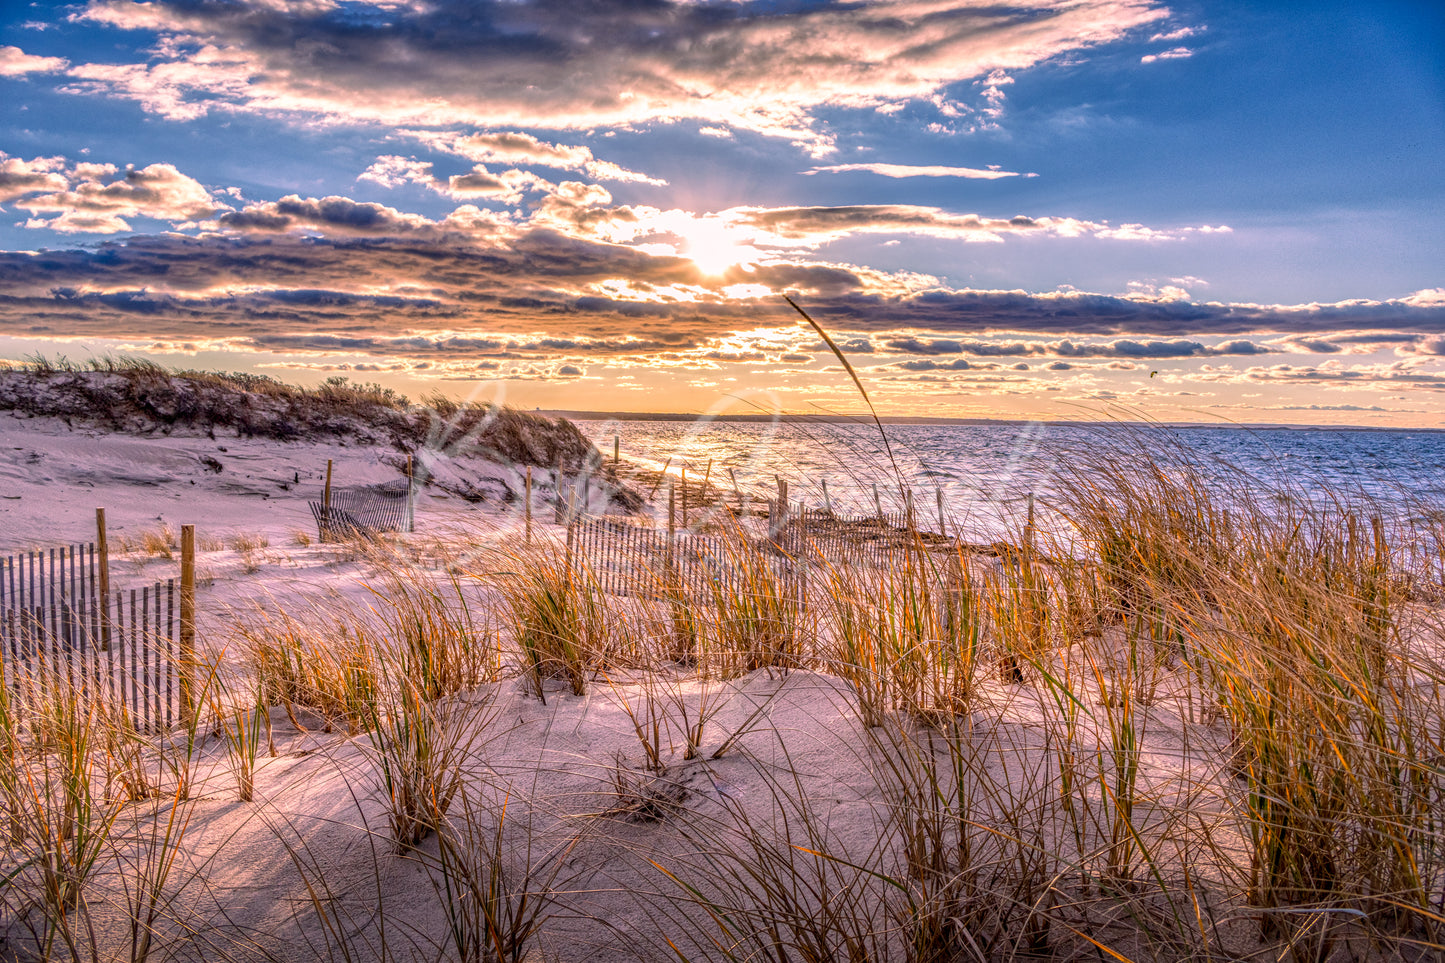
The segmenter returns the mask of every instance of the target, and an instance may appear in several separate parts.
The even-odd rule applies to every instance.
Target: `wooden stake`
[[[415,487],[413,455],[408,452],[406,466],[406,476],[408,480],[408,493],[406,509],[406,531],[415,532]]]
[[[533,482],[531,466],[527,466],[525,484],[525,538],[526,544],[530,545],[532,536],[532,492]]]
[[[944,509],[944,497],[940,486],[936,490],[936,497],[939,525],[939,533],[946,536],[946,529]]]
[[[196,662],[195,651],[195,525],[183,525],[181,535],[180,648],[180,696],[182,717],[188,720],[194,719],[197,709],[195,683]]]
[[[686,530],[689,526],[689,516],[688,495],[686,475],[686,465],[681,468],[681,503],[682,527]]]
[[[666,562],[670,574],[673,561],[673,547],[676,529],[675,520],[675,487],[669,480],[668,495],[668,536]]]
[[[96,553],[98,560],[98,581],[97,586],[101,617],[101,643],[103,648],[108,648],[110,640],[111,630],[109,615],[109,574],[107,528],[104,508],[96,508],[97,537],[96,544]]]
[[[323,509],[329,524],[329,513],[331,501],[332,475],[333,463],[331,459],[328,459],[323,499]]]
[[[832,515],[832,510],[830,497],[827,485],[826,476],[822,476],[821,481],[824,500],[824,507],[826,514]]]
[[[614,435],[614,468],[616,469],[620,463],[620,435]]]
[[[881,503],[877,485],[876,482],[872,484],[872,492],[875,505],[875,513],[877,517],[882,518]]]
[[[736,478],[735,472],[733,468],[729,467],[728,470],[736,496],[738,500],[738,509],[740,515],[744,506],[744,499]]]
[[[1025,536],[1026,548],[1031,556],[1033,549],[1035,516],[1034,503],[1034,494],[1030,491],[1027,495],[1027,517],[1025,529]]]

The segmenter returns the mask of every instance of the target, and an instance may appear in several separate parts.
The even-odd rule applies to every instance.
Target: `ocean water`
[[[601,451],[610,456],[617,436],[625,459],[699,477],[711,462],[712,483],[763,497],[776,493],[776,477],[788,479],[790,499],[822,506],[825,482],[828,501],[836,511],[873,512],[875,486],[884,511],[901,508],[900,484],[912,490],[917,512],[934,513],[940,493],[949,517],[959,519],[978,537],[997,536],[1021,523],[1028,495],[1034,494],[1039,511],[1046,513],[1063,474],[1090,458],[1138,459],[1146,455],[1166,464],[1187,462],[1217,479],[1223,493],[1246,485],[1305,500],[1344,498],[1375,501],[1383,513],[1399,518],[1445,507],[1445,431],[1252,428],[1229,426],[1174,428],[1112,424],[999,423],[979,425],[885,425],[887,444],[874,424],[617,421],[578,423]]]

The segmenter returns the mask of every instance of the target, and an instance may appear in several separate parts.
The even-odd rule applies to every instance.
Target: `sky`
[[[858,412],[862,401],[836,357],[783,297],[792,297],[842,348],[881,414],[998,418],[1146,417],[1154,420],[1445,427],[1445,16],[1436,3],[891,0],[95,0],[65,4],[11,0],[0,8],[0,358],[142,356],[171,367],[249,371],[304,385],[335,377],[529,407],[615,411]]]

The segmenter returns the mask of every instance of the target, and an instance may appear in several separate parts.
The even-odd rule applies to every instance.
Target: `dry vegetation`
[[[882,568],[812,568],[806,605],[789,582],[738,542],[739,579],[704,594],[627,600],[602,594],[584,561],[549,543],[424,571],[382,559],[369,606],[278,599],[234,616],[228,659],[204,666],[204,710],[188,729],[147,738],[58,689],[42,721],[22,723],[0,695],[0,792],[10,816],[0,895],[6,946],[18,954],[60,958],[572,959],[943,961],[1037,959],[1331,961],[1438,960],[1445,951],[1445,749],[1439,543],[1404,535],[1365,504],[1270,497],[1176,457],[1167,464],[1137,452],[1075,464],[1058,496],[1058,538],[1019,536],[993,556],[940,551],[919,540]],[[222,759],[234,796],[259,799],[256,768],[283,726],[344,771],[340,792],[377,814],[304,819],[302,803],[276,792],[252,813],[285,866],[291,918],[306,939],[282,945],[229,921],[225,899],[252,900],[211,881],[224,841],[197,829],[199,763]],[[502,749],[512,731],[593,699],[619,707],[632,746],[615,758],[565,757],[590,791],[545,800]],[[812,736],[774,723],[803,683],[843,696],[839,717],[816,721],[846,748],[822,763],[793,755]],[[414,867],[429,913],[391,912],[400,865]],[[860,787],[848,804],[815,793],[825,767],[857,770]],[[345,829],[360,876],[336,877],[325,840]],[[586,711],[567,738],[585,747]]]
[[[380,385],[354,383],[339,375],[314,388],[298,387],[255,374],[171,370],[146,360],[104,358],[83,364],[37,357],[27,364],[0,369],[0,410],[137,433],[218,433],[286,441],[345,438],[412,451],[426,445],[443,447],[465,439],[468,452],[511,464],[540,466],[576,472],[600,457],[570,421],[547,418],[496,405],[465,405],[437,394],[418,405]]]

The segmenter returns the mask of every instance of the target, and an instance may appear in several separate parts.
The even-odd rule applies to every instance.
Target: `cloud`
[[[419,183],[429,186],[438,182],[432,172],[432,163],[394,155],[383,155],[357,177],[358,181],[371,181],[387,188],[395,189],[410,183]]]
[[[463,135],[415,130],[399,132],[417,139],[433,148],[484,163],[535,165],[558,169],[580,171],[597,180],[666,186],[667,182],[595,157],[589,147],[548,143],[526,132],[492,132]]]
[[[721,5],[662,0],[653,3],[585,5],[549,0],[522,4],[495,0],[376,4],[360,17],[349,3],[308,3],[91,0],[81,18],[118,28],[156,31],[163,37],[152,63],[80,66],[71,70],[89,90],[138,100],[149,109],[173,117],[216,111],[280,112],[426,126],[586,128],[684,120],[790,138],[818,154],[830,148],[832,135],[813,126],[813,112],[824,106],[867,109],[931,97],[964,80],[992,77],[1076,51],[1114,42],[1168,14],[1154,0],[1082,0],[1070,4],[977,6],[957,0],[780,6],[755,0]]]
[[[968,370],[980,367],[964,359],[960,358],[945,362],[940,362],[926,359],[922,359],[899,362],[882,367],[911,371],[955,371]],[[982,366],[990,369],[996,366],[990,365]]]
[[[69,179],[64,175],[65,161],[64,157],[36,157],[29,161],[0,152],[0,203],[6,203],[20,197],[35,193],[64,191],[69,185]]]
[[[260,64],[239,49],[224,49],[208,44],[185,44],[171,41],[161,43],[156,53],[174,58],[155,63],[105,64],[94,63],[73,65],[66,73],[73,80],[57,89],[67,93],[107,95],[135,101],[146,111],[171,121],[189,121],[205,116],[213,109],[232,110],[244,102]]]
[[[345,197],[305,198],[292,194],[275,201],[251,204],[241,210],[225,213],[216,219],[216,225],[229,230],[247,233],[280,233],[300,231],[314,231],[333,236],[388,236],[435,226],[436,222],[414,214],[408,214],[377,203],[355,201]]]
[[[1183,339],[1143,341],[1124,339],[1102,343],[1076,343],[1070,340],[1046,342],[997,342],[942,339],[925,340],[914,337],[890,339],[884,343],[889,349],[905,353],[930,355],[951,354],[1010,357],[1031,356],[1048,356],[1074,358],[1143,358],[1147,359],[1269,354],[1277,350],[1246,340],[1230,340],[1211,347],[1197,341]]]
[[[20,77],[30,73],[55,73],[65,70],[69,64],[65,59],[32,55],[26,53],[18,47],[0,45],[0,76],[9,77]]]
[[[1445,391],[1445,374],[1428,369],[1429,360],[1423,358],[1389,363],[1346,365],[1335,360],[1318,365],[1301,366],[1286,364],[1251,367],[1242,372],[1225,369],[1205,371],[1201,376],[1201,380],[1283,386],[1310,386],[1329,389],[1362,388],[1373,390],[1391,390],[1410,389],[1436,391]]]
[[[1184,26],[1164,32],[1155,33],[1149,38],[1149,42],[1173,42],[1203,33],[1206,28],[1202,26]]]
[[[853,163],[814,167],[801,172],[806,175],[822,173],[867,172],[893,178],[928,177],[953,177],[973,179],[995,179],[1022,176],[1016,172],[1005,171],[994,168],[983,169],[963,167],[933,166],[917,166],[883,163]]]
[[[457,200],[482,199],[513,205],[520,204],[527,193],[555,191],[556,185],[528,171],[513,169],[494,174],[481,164],[475,165],[471,171],[443,179],[435,176],[432,163],[385,154],[358,176],[357,180],[369,180],[392,189],[408,183],[414,183]]]
[[[126,218],[145,217],[176,222],[208,217],[225,208],[203,185],[166,163],[156,163],[140,169],[129,168],[118,174],[112,165],[78,164],[62,187],[43,193],[28,193],[14,205],[37,215],[26,222],[26,228],[46,228],[64,233],[114,233],[131,230]]]
[[[1155,54],[1145,55],[1141,57],[1141,63],[1147,64],[1163,60],[1185,59],[1193,56],[1193,51],[1188,47],[1177,47]]]
[[[1445,302],[1425,292],[1394,300],[1287,306],[1151,301],[1080,292],[953,290],[844,264],[771,261],[709,277],[687,258],[569,234],[545,223],[517,221],[466,205],[437,221],[350,199],[290,197],[218,215],[214,234],[145,236],[74,251],[0,252],[0,328],[13,336],[220,344],[234,349],[357,356],[333,360],[461,360],[480,357],[580,364],[588,356],[647,366],[697,366],[721,357],[778,359],[819,348],[779,296],[731,298],[735,284],[795,294],[815,317],[856,353],[899,353],[944,364],[978,357],[1083,360],[1244,357],[1282,349],[1259,342],[1260,333],[1303,337],[1413,334],[1422,343],[1445,336]],[[571,204],[571,216],[586,217],[597,185],[578,185],[545,200]],[[1241,380],[1242,374],[1221,369],[1202,377]],[[1316,375],[1314,380],[1362,380],[1362,375]]]
[[[954,214],[935,207],[912,205],[854,205],[833,207],[733,208],[720,214],[733,224],[760,231],[759,242],[781,246],[815,246],[855,234],[899,233],[976,241],[997,241],[1008,235],[1044,235],[1070,238],[1086,236],[1123,240],[1169,240],[1195,229],[1187,228],[1171,231],[1153,229],[1135,224],[1114,227],[1106,223],[1066,217],[1035,217],[1020,215],[1009,218],[988,217],[977,214]]]

